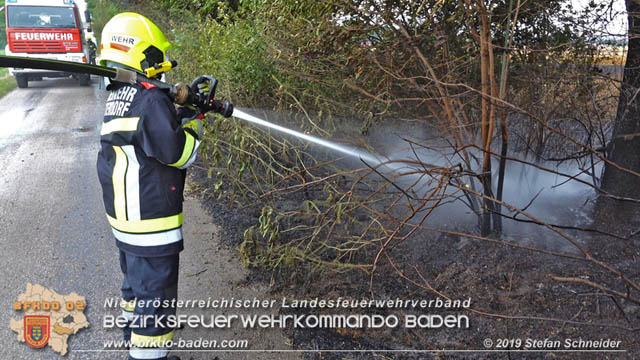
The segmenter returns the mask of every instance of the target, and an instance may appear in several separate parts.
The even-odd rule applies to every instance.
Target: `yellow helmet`
[[[105,66],[108,61],[118,63],[142,72],[146,69],[166,61],[166,52],[172,47],[161,30],[151,21],[147,18],[139,14],[130,12],[125,12],[117,15],[110,19],[104,27],[102,32],[100,49],[101,49],[100,55],[98,59],[100,65]]]

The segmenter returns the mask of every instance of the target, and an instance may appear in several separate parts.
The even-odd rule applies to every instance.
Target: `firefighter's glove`
[[[210,90],[210,83],[206,81],[198,83],[197,83],[193,90],[199,94],[199,95],[204,96],[208,95],[208,94]]]
[[[190,91],[195,101],[195,105],[199,108],[201,115],[211,111],[218,113],[226,117],[230,117],[233,112],[233,106],[228,101],[222,102],[214,99],[216,89],[218,82],[218,80],[208,75],[202,75],[192,81],[190,87]]]
[[[201,121],[199,117],[194,117],[196,118],[187,118],[182,120],[182,127],[185,129],[190,129],[194,132],[193,133],[197,135],[198,139],[202,139],[202,132],[203,130]]]

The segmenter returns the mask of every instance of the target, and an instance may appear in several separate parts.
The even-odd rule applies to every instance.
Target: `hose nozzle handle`
[[[170,94],[176,104],[182,105],[198,103],[199,101],[192,91],[191,91],[190,87],[182,83],[178,83],[170,89]],[[222,102],[218,100],[212,100],[214,107],[212,110],[222,115],[223,117],[228,118],[232,116],[234,110],[234,106],[228,101]]]

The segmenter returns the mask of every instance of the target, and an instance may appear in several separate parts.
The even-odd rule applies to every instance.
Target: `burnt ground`
[[[457,359],[577,359],[634,359],[640,357],[640,306],[586,285],[554,281],[550,276],[579,277],[624,292],[624,288],[614,276],[593,263],[554,256],[468,238],[460,236],[426,232],[413,237],[413,243],[400,245],[389,252],[390,258],[399,269],[394,269],[388,260],[382,261],[372,279],[370,275],[358,270],[340,273],[315,273],[309,276],[281,276],[274,282],[274,273],[254,268],[248,282],[257,281],[271,284],[272,295],[301,299],[371,298],[384,299],[435,299],[440,297],[424,287],[429,286],[451,299],[471,299],[471,309],[500,316],[482,315],[471,310],[449,309],[365,309],[345,313],[394,314],[401,318],[408,314],[468,315],[471,325],[466,329],[357,329],[285,330],[295,348],[309,350],[323,349],[362,350],[438,350],[482,350],[484,339],[559,340],[564,344],[565,339],[599,340],[606,339],[621,341],[620,348],[628,353],[569,353],[549,351],[530,353],[401,353],[374,352],[352,353],[321,352],[305,354],[310,359],[428,358]],[[257,208],[231,208],[217,200],[209,199],[204,203],[222,229],[221,236],[229,246],[240,246],[244,229],[256,223],[260,214]],[[627,276],[637,281],[640,277],[640,256],[629,241],[590,236],[589,250],[600,259],[607,259],[618,268],[627,271]],[[329,310],[281,309],[281,313],[336,313]],[[206,187],[206,177],[200,176],[196,183]],[[410,280],[402,279],[397,270],[403,272]]]
[[[593,262],[571,258],[582,257],[579,251],[556,237],[545,239],[549,232],[532,233],[531,238],[539,237],[541,243],[563,242],[563,246],[542,248],[569,254],[564,257],[477,239],[461,234],[449,234],[420,230],[406,241],[387,251],[378,264],[374,275],[358,270],[339,272],[327,270],[310,269],[299,263],[294,267],[273,269],[253,268],[246,281],[269,284],[272,296],[294,299],[446,299],[471,299],[470,309],[427,308],[423,309],[402,308],[352,309],[337,311],[343,314],[365,314],[394,315],[401,319],[408,314],[469,316],[469,328],[434,328],[408,329],[402,326],[377,329],[285,329],[294,349],[309,350],[304,357],[311,359],[426,359],[430,358],[451,359],[635,359],[640,357],[640,305],[605,292],[612,290],[638,299],[640,292],[626,288],[619,277]],[[240,247],[244,230],[257,223],[262,206],[259,201],[248,206],[229,206],[205,190],[213,187],[217,181],[208,177],[205,168],[192,173],[191,180],[196,190],[200,190],[204,204],[221,228],[223,242],[232,247]],[[610,265],[637,283],[640,279],[640,240],[626,240],[585,232],[567,232],[597,259]],[[621,341],[618,349],[626,352],[603,352],[594,347],[582,348],[592,352],[564,352],[566,339]],[[525,342],[535,340],[548,341],[542,351],[501,353],[484,351],[486,338],[492,340],[491,351],[501,342],[509,350],[542,350],[533,346],[525,347]],[[335,314],[337,310],[323,309],[279,309],[282,314]],[[299,191],[282,200],[280,205],[290,208],[300,204],[305,197]],[[599,289],[583,283],[556,281],[551,276],[578,279],[604,286]],[[530,246],[533,240],[521,241],[511,236],[506,238],[512,244]],[[586,224],[590,228],[596,227],[611,231],[607,224]],[[449,231],[469,232],[468,228],[452,226]],[[321,350],[363,350],[358,352],[329,352]],[[376,253],[370,252],[364,255],[371,263]],[[439,348],[460,351],[438,352]],[[548,344],[557,340],[562,345]],[[384,350],[402,350],[406,352],[392,352]]]

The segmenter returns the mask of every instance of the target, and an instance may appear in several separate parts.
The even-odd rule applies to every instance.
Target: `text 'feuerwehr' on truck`
[[[5,0],[5,8],[7,45],[5,50],[6,55],[51,59],[87,63],[92,63],[95,56],[95,44],[91,36],[89,23],[90,19],[89,11],[81,12],[75,0]],[[9,68],[9,73],[15,78],[19,88],[27,88],[29,81],[40,80],[46,77],[65,77],[72,76],[78,80],[80,85],[87,86],[90,81],[90,75],[21,68]]]

